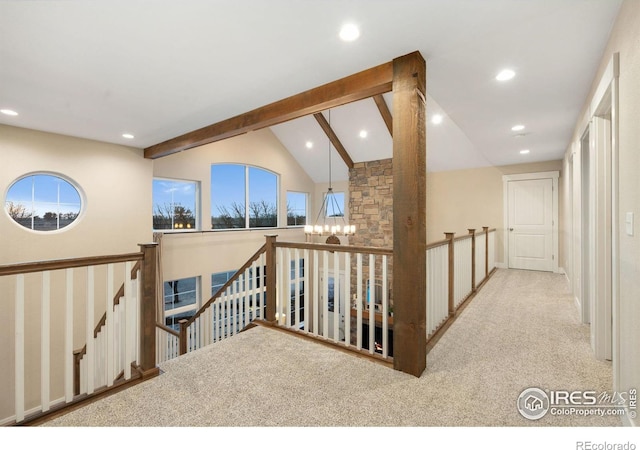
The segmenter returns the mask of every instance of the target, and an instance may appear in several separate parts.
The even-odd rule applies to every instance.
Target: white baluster
[[[50,272],[45,270],[42,274],[42,287],[41,310],[41,404],[43,412],[47,412],[50,408]]]
[[[16,277],[15,312],[15,408],[16,422],[20,422],[24,420],[25,416],[25,383],[25,343],[24,338],[25,326],[24,289],[24,275],[19,273]]]

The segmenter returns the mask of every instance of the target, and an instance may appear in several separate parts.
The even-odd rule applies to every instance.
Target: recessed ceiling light
[[[340,38],[344,41],[349,42],[356,40],[359,36],[360,32],[358,28],[354,23],[348,23],[343,25],[341,29],[339,34]]]
[[[522,149],[524,150],[520,150],[520,154],[529,154],[530,152],[530,150],[526,149]]]
[[[366,138],[368,134],[367,130],[361,130],[359,133],[360,138]]]
[[[312,141],[308,141],[305,143],[305,147],[308,149],[311,149],[313,147],[313,143]]]
[[[443,121],[443,116],[440,114],[436,114],[432,116],[431,122],[436,125],[441,124]]]
[[[127,139],[133,139],[134,137],[134,135],[128,133],[124,133],[123,135],[122,133],[122,137],[126,138]]]
[[[524,129],[526,127],[523,125],[516,125],[511,128],[512,131],[520,131]]]
[[[1,109],[0,112],[6,115],[13,116],[17,116],[18,114],[16,111],[8,109]]]
[[[515,76],[515,72],[513,70],[509,69],[505,69],[503,70],[497,74],[496,79],[499,81],[506,81],[511,79]]]

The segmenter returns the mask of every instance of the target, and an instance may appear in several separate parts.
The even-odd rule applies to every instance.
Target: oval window
[[[5,199],[5,209],[10,217],[16,222],[26,228],[38,231],[53,231],[61,229],[73,223],[78,217],[81,211],[82,204],[80,194],[77,188],[68,181],[56,175],[44,174],[32,174],[19,179],[10,186]]]

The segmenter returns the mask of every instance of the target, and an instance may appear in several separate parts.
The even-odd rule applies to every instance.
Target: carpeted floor
[[[588,327],[579,323],[577,310],[567,289],[565,276],[557,274],[499,269],[429,353],[425,374],[417,378],[357,357],[265,327],[257,327],[230,339],[162,364],[163,375],[48,422],[44,426],[195,427],[276,427],[294,426],[363,427],[410,426],[414,427],[483,426],[607,427],[621,425],[621,418],[549,414],[537,421],[526,420],[517,412],[516,401],[524,388],[535,387],[551,390],[589,389],[599,392],[612,390],[611,364],[595,360],[590,349]]]

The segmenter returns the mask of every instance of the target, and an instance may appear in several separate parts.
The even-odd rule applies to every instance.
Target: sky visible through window
[[[196,221],[197,183],[192,181],[185,181],[162,179],[153,179],[153,215],[154,229],[183,229],[187,228],[192,229],[196,228]]]
[[[237,164],[212,164],[211,169],[211,204],[212,228],[217,229],[271,227],[277,227],[278,193],[278,178],[276,174],[267,170],[256,167]]]
[[[56,176],[40,174],[26,177],[19,180],[11,186],[6,197],[6,202],[11,202],[24,205],[37,216],[43,217],[45,213],[50,212],[65,214],[66,213],[78,213],[80,208],[81,201],[80,196],[76,189],[68,182]]]

